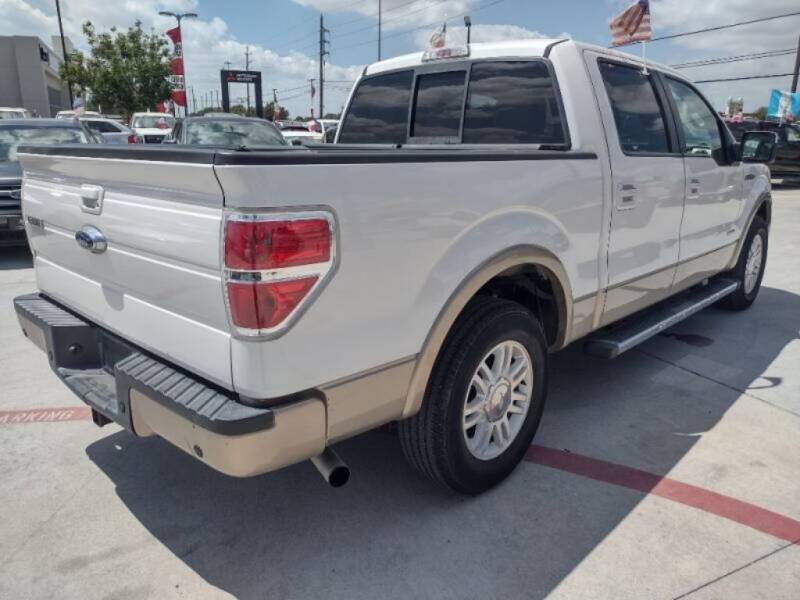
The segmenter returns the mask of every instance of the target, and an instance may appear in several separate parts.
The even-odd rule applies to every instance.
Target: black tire
[[[432,371],[420,412],[416,415],[399,423],[399,435],[405,456],[418,471],[429,478],[460,493],[475,494],[485,491],[507,477],[524,456],[539,425],[547,391],[547,347],[542,327],[532,312],[514,302],[490,298],[478,298],[469,305],[453,326]],[[468,451],[462,426],[462,411],[473,373],[489,351],[505,340],[515,340],[527,350],[533,364],[533,388],[528,412],[516,436],[500,455],[489,460],[478,459]]]
[[[766,223],[760,216],[756,215],[753,220],[742,248],[737,263],[733,269],[723,274],[722,277],[734,279],[740,283],[738,289],[718,302],[717,306],[725,309],[738,311],[747,309],[755,300],[759,292],[766,264],[768,247],[768,228]],[[762,253],[759,273],[754,287],[748,292],[745,285],[747,263],[749,251],[756,236],[761,236]]]

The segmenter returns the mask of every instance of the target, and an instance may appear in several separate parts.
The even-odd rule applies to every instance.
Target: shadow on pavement
[[[220,475],[158,439],[136,439],[121,431],[88,446],[87,454],[115,484],[118,495],[131,512],[161,543],[210,584],[241,598],[294,597],[357,598],[409,597],[452,598],[542,598],[554,589],[641,502],[642,494],[524,462],[506,482],[480,497],[458,497],[426,483],[404,463],[396,436],[374,431],[336,446],[353,471],[350,484],[336,491],[326,486],[309,462],[256,478],[238,480]],[[735,363],[737,385],[755,383],[786,344],[797,338],[800,296],[765,287],[755,307],[743,314],[710,309],[671,331],[672,336],[655,339],[611,362],[584,356],[578,344],[553,357],[550,396],[536,443],[564,449],[658,473],[666,473],[692,449],[701,433],[714,427],[740,394],[736,389],[687,372],[672,364],[698,352],[724,362],[735,350],[748,356]],[[747,324],[751,320],[764,329],[755,339]]]
[[[0,270],[13,270],[29,268],[33,266],[33,258],[27,245],[25,246],[12,246],[6,247],[0,246]]]

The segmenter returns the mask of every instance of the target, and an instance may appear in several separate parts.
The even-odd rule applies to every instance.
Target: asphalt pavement
[[[768,264],[759,298],[750,310],[736,314],[711,307],[612,362],[585,356],[578,344],[553,357],[550,395],[541,426],[526,460],[505,483],[478,498],[452,495],[419,478],[405,463],[392,430],[370,432],[336,446],[353,471],[348,486],[329,489],[309,462],[256,478],[238,480],[218,474],[157,438],[138,439],[114,425],[97,429],[80,403],[50,372],[45,356],[19,333],[11,298],[36,289],[30,259],[25,250],[0,249],[0,507],[0,598],[279,598],[494,598],[589,598],[800,599],[800,188],[776,187]]]

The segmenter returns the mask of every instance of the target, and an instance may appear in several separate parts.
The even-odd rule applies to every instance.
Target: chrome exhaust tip
[[[328,484],[335,488],[343,486],[348,482],[350,475],[350,469],[332,449],[327,448],[319,455],[315,456],[310,459],[313,464],[317,469]]]

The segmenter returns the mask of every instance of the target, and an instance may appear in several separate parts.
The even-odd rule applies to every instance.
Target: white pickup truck
[[[768,163],[774,156],[775,134],[750,131],[738,145],[707,101],[679,72],[617,52],[566,40],[528,40],[451,48],[394,58],[367,67],[351,93],[336,143],[311,147],[224,148],[88,146],[22,147],[23,207],[40,292],[14,300],[24,333],[46,351],[55,373],[91,407],[97,425],[114,421],[139,436],[159,435],[215,469],[236,476],[256,475],[311,458],[333,485],[345,482],[349,472],[329,446],[356,434],[396,420],[404,452],[421,473],[462,493],[477,493],[504,479],[522,458],[538,426],[547,391],[548,355],[582,338],[588,353],[611,358],[711,303],[740,311],[757,296],[765,264],[771,207]]]

